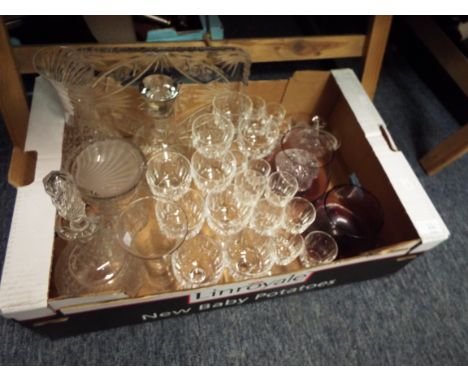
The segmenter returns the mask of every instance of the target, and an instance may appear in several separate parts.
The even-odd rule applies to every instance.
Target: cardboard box
[[[271,277],[192,290],[130,298],[122,294],[100,294],[75,298],[51,298],[49,292],[54,243],[54,224],[55,210],[43,189],[42,179],[50,170],[59,168],[61,161],[61,146],[64,124],[63,115],[54,91],[44,79],[38,77],[36,81],[26,146],[27,151],[38,151],[34,182],[18,189],[0,288],[0,307],[2,315],[54,334],[68,334],[73,332],[155,320],[249,303],[386,275],[398,270],[422,253],[441,243],[450,236],[447,229],[404,156],[396,147],[382,119],[351,70],[343,69],[329,72],[305,71],[295,73],[289,80],[251,81],[248,87],[248,93],[262,96],[268,101],[281,101],[289,113],[320,114],[329,122],[330,130],[341,138],[342,144],[333,165],[333,183],[345,183],[352,177],[377,196],[385,212],[385,223],[380,236],[378,248],[355,257],[336,261],[327,265],[305,269],[297,261],[286,268],[276,267]]]

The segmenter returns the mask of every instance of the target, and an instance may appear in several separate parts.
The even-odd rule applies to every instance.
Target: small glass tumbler
[[[233,154],[228,151],[225,156],[218,158],[208,158],[197,152],[194,153],[191,160],[193,178],[197,188],[204,193],[217,192],[224,190],[231,182],[235,175],[236,169],[236,160]]]
[[[259,234],[253,230],[247,228],[229,238],[226,243],[227,264],[233,278],[238,281],[258,277],[262,277],[268,274],[276,261],[275,247],[270,237]]]
[[[223,191],[209,194],[206,201],[207,207],[207,221],[210,228],[216,233],[222,236],[228,236],[236,233],[242,230],[248,223],[251,215],[252,207],[249,205],[244,203],[236,197],[234,186],[231,185]]]
[[[144,77],[140,87],[140,92],[146,99],[150,115],[155,118],[166,118],[172,114],[173,115],[174,103],[179,93],[179,89],[175,80],[169,76],[157,74],[155,74]]]
[[[290,232],[294,234],[300,234],[306,231],[306,230],[314,221],[316,217],[316,211],[314,206],[311,202],[304,198],[300,197],[295,197],[289,201],[285,208],[284,218],[283,223],[283,228]]]
[[[182,289],[197,288],[216,284],[222,277],[225,264],[223,251],[216,241],[212,238],[206,235],[200,234],[189,240],[185,241],[183,245],[176,251],[172,257],[172,269],[178,284]]]
[[[275,172],[269,175],[267,186],[265,192],[265,196],[269,201],[272,204],[283,207],[292,199],[298,190],[298,184],[296,178],[290,174],[286,173]]]
[[[149,286],[158,291],[168,290],[173,286],[174,280],[171,268],[170,257],[184,242],[187,231],[187,220],[182,208],[176,203],[167,199],[152,197],[144,197],[131,202],[120,214],[115,225],[115,231],[121,246],[136,258],[141,260],[145,265]]]
[[[276,232],[273,238],[276,250],[276,258],[277,256],[276,264],[283,266],[287,265],[294,261],[299,255],[302,255],[305,250],[305,242],[302,236],[303,235],[291,233],[283,229],[281,229]]]
[[[205,203],[205,199],[202,193],[195,189],[191,189],[177,201],[184,211],[187,218],[188,224],[188,228],[187,239],[193,238],[195,236],[199,233],[202,227],[205,220],[206,214]]]
[[[189,190],[192,178],[190,161],[184,156],[176,152],[164,150],[153,155],[147,164],[146,179],[149,187],[153,195],[163,197],[174,199],[178,199]]]
[[[234,185],[236,196],[242,203],[249,205],[255,205],[257,202],[263,195],[268,179],[267,177],[259,172],[252,170],[247,169],[237,174],[234,179]]]
[[[305,250],[299,257],[302,264],[306,268],[319,265],[331,263],[338,257],[338,245],[333,237],[327,233],[320,231],[311,231],[305,238]]]
[[[242,120],[250,118],[253,106],[252,101],[247,95],[240,92],[231,91],[233,92],[224,92],[215,96],[212,103],[214,114],[222,116],[228,119],[233,125],[235,130],[237,131]]]
[[[192,142],[195,149],[206,157],[215,158],[223,156],[230,148],[234,135],[234,126],[229,120],[222,116],[213,114],[202,114],[195,119],[192,124]]]
[[[251,170],[254,170],[258,172],[267,177],[270,175],[271,171],[271,167],[269,163],[266,160],[262,159],[249,159],[247,163],[247,168]]]
[[[249,225],[250,228],[261,234],[266,235],[272,235],[282,224],[284,216],[284,207],[273,204],[266,198],[262,198],[258,202],[253,209],[252,216]]]

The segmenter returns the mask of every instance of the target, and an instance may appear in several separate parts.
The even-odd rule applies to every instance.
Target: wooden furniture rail
[[[375,93],[393,16],[374,16],[371,21],[368,33],[363,35],[310,36],[304,37],[270,38],[230,39],[218,41],[210,40],[208,35],[204,41],[182,42],[168,42],[125,44],[99,44],[100,47],[166,47],[170,46],[185,47],[208,46],[226,46],[242,48],[250,54],[253,63],[279,61],[287,61],[310,60],[355,57],[362,57],[364,61],[362,76],[363,86],[372,98]],[[0,18],[0,107],[8,132],[15,147],[13,155],[26,155],[23,151],[26,135],[29,112],[22,82],[21,74],[35,73],[32,63],[32,59],[36,51],[45,45],[27,45],[16,47],[12,47],[9,42],[9,35],[2,18]],[[95,46],[98,44],[81,44],[70,46],[85,47]]]
[[[465,56],[435,22],[429,16],[413,16],[406,19],[412,30],[463,92],[468,100],[468,60]],[[430,176],[435,174],[468,152],[468,123],[465,123],[458,131],[454,133],[422,157],[420,160],[421,165]]]

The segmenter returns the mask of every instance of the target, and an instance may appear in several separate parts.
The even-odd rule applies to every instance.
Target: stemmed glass
[[[283,229],[278,229],[273,237],[276,253],[277,258],[276,263],[283,266],[287,265],[294,261],[298,256],[302,255],[305,250],[305,242],[303,237],[299,234],[295,234],[287,231]]]
[[[267,275],[276,261],[276,257],[275,248],[270,237],[258,233],[248,228],[247,228],[232,236],[230,236],[226,242],[227,263],[231,274],[235,280],[243,280],[251,278],[260,277]]]
[[[284,216],[284,207],[273,204],[266,198],[261,198],[258,202],[253,209],[252,215],[249,226],[250,228],[259,233],[265,235],[273,235],[276,230],[282,225]]]
[[[296,193],[298,189],[298,184],[296,178],[290,174],[286,173],[275,172],[269,175],[267,186],[265,192],[265,196],[270,203],[278,206],[283,207],[293,198]]]
[[[121,212],[115,225],[115,232],[122,247],[135,257],[144,263],[148,276],[148,281],[152,288],[161,291],[170,289],[174,281],[170,265],[170,257],[183,243],[187,234],[187,219],[183,210],[180,206],[171,200],[153,197],[143,197],[132,202]]]
[[[209,194],[206,201],[207,207],[207,221],[209,226],[213,231],[222,236],[226,236],[234,234],[240,231],[248,224],[252,210],[251,206],[242,202],[237,196],[233,185],[231,185],[223,191]]]
[[[202,114],[195,119],[192,124],[192,135],[193,147],[201,154],[209,158],[215,158],[223,156],[230,148],[234,135],[234,126],[228,119],[222,116],[213,114]]]
[[[247,205],[255,205],[262,196],[266,187],[268,179],[266,176],[257,171],[248,169],[237,174],[234,180],[234,186],[237,198],[243,203]]]
[[[176,251],[172,257],[172,269],[179,286],[183,289],[196,288],[216,284],[222,276],[224,268],[224,255],[222,249],[215,240],[208,236],[203,234],[199,234],[193,238],[184,242],[184,244]]]
[[[193,179],[198,189],[204,193],[217,192],[224,190],[231,182],[235,175],[236,167],[236,160],[233,154],[228,151],[225,156],[218,158],[208,158],[197,152],[194,153],[191,160]]]
[[[190,187],[192,178],[190,161],[184,156],[176,152],[163,150],[153,155],[147,164],[146,177],[147,182],[153,195],[163,197],[167,197],[173,199],[178,199],[188,191]]]
[[[294,234],[300,234],[306,231],[309,226],[314,222],[316,215],[316,211],[314,206],[311,202],[304,198],[300,197],[295,197],[289,201],[285,208],[283,226],[286,230]]]
[[[205,199],[202,193],[195,189],[191,189],[186,193],[177,201],[184,211],[187,218],[188,224],[188,231],[186,239],[190,239],[197,235],[200,231],[203,225],[206,216]]]
[[[226,92],[216,95],[213,99],[212,105],[214,114],[220,116],[227,118],[233,125],[236,132],[238,131],[241,122],[246,119],[250,118],[251,112],[252,114],[253,104],[251,98],[240,92],[231,91],[233,92]]]

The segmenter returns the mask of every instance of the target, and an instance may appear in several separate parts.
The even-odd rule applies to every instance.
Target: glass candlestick
[[[86,212],[86,205],[82,199],[79,191],[70,174],[62,171],[51,171],[43,180],[44,187],[46,192],[51,198],[53,204],[56,208],[59,217],[56,224],[56,231],[59,236],[66,240],[87,240],[95,233],[98,227],[99,221],[98,216],[88,216]]]

